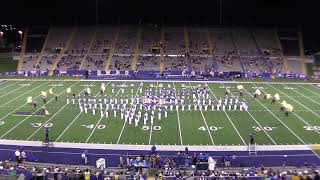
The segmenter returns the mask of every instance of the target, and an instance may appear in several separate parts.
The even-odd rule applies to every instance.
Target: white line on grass
[[[28,116],[21,121],[13,127],[0,137],[1,138],[3,138],[5,136],[20,125],[21,124],[31,117],[33,116],[31,115]],[[72,87],[81,81],[77,81],[77,82],[70,86],[71,87]],[[60,94],[57,95],[59,96],[65,92],[67,90],[62,91]],[[47,103],[51,102],[54,98],[51,99],[51,100],[47,102]],[[36,111],[40,110],[42,107],[41,107],[36,110]],[[7,117],[9,115],[8,113]]]
[[[72,121],[64,130],[55,141],[56,143],[64,134],[71,126],[78,118],[78,116],[79,118],[82,113],[81,111]],[[94,96],[94,97],[98,96],[100,92],[99,93]],[[107,82],[109,83],[106,85],[107,87],[110,82]]]
[[[122,136],[123,131],[126,125],[126,121],[125,120],[121,131],[120,132],[117,142],[118,145]],[[140,88],[143,88],[141,87],[140,86],[140,84],[135,95],[134,100],[135,101]],[[133,102],[130,108],[130,112],[131,111],[133,106],[134,102]]]
[[[0,106],[1,107],[2,107],[11,102],[24,95],[40,87],[41,87],[46,84],[50,82],[48,81],[44,83],[36,87],[35,87],[32,89],[14,98],[9,101],[8,101]]]
[[[179,110],[177,109],[176,113],[177,111],[177,117],[179,130],[180,140],[180,144],[183,145],[182,135],[181,130],[180,119],[179,114]],[[173,84],[175,91],[175,97],[176,95],[176,89],[174,81]]]
[[[207,122],[203,114],[202,110],[200,110],[200,112],[202,116],[204,122],[207,129],[207,131],[211,140],[213,145],[215,144],[213,139],[209,128],[207,124]],[[190,82],[189,81],[190,90],[193,90],[191,88],[192,86]]]
[[[320,97],[320,94],[317,93],[301,85],[298,84],[296,85],[310,92],[316,96],[316,97]],[[313,87],[314,87],[314,85],[310,85]]]
[[[25,86],[21,86],[21,87],[14,89],[13,90],[6,93],[0,96],[1,99],[3,96],[7,96],[7,95],[12,93],[20,89],[25,88]],[[29,83],[31,84],[35,82],[34,80],[33,82]]]
[[[54,114],[46,121],[43,123],[42,124],[39,128],[30,135],[27,139],[28,140],[32,137],[44,126],[51,120],[59,113],[61,112],[59,111],[61,111],[68,105],[67,103],[64,105]],[[87,89],[85,87],[83,90],[78,93],[81,93]],[[90,85],[93,84],[92,82]]]
[[[6,115],[4,117],[0,118],[0,121],[7,117],[13,113],[21,108],[27,104],[29,103],[24,103],[24,104],[20,106]],[[33,98],[35,99],[39,97],[40,95],[41,97],[41,94]],[[51,88],[53,89],[56,87]],[[39,87],[38,85],[37,89]]]
[[[275,118],[284,126],[298,139],[304,144],[307,144],[293,131],[282,121],[271,111],[263,104],[257,99],[254,99],[262,106]],[[244,87],[244,91],[252,97],[253,97],[252,94],[250,94]],[[237,85],[239,84],[237,83],[236,83]]]
[[[295,92],[299,94],[303,97],[308,99],[318,105],[320,105],[320,103],[319,103],[313,99],[309,98],[311,97],[306,96],[303,94],[294,89],[293,89]]]
[[[153,123],[149,123],[151,124],[150,127],[149,140],[149,146],[151,143],[152,135],[153,127]],[[158,80],[157,82],[156,91],[155,92],[159,93],[157,92],[158,86]],[[157,93],[156,96],[158,96]]]
[[[309,108],[298,101],[285,94],[285,93],[278,89],[274,87],[269,84],[268,83],[269,86],[276,90],[280,92],[291,99],[295,102],[299,104],[308,110],[315,115],[319,117],[320,117],[320,115],[316,113],[310,109]],[[294,91],[299,94],[301,94],[295,90]]]
[[[294,112],[292,112],[295,116],[307,125],[309,126],[313,126],[311,125],[298,115]],[[318,134],[320,135],[320,132],[319,131],[315,129],[314,131]],[[281,103],[277,101],[277,104],[278,102],[281,106]],[[254,83],[252,83],[255,87],[256,87]],[[265,92],[263,89],[262,92]]]
[[[269,138],[276,146],[277,144],[274,140],[265,130],[261,125],[254,117],[255,116],[251,116],[253,115],[248,111],[247,112],[249,115],[257,124],[262,130]],[[235,95],[230,91],[233,96]],[[224,84],[220,83],[224,86],[225,88]]]
[[[14,83],[4,87],[0,88],[0,90],[5,89],[12,86],[17,84],[18,83],[20,82],[18,81]]]
[[[235,130],[242,141],[244,145],[247,145],[245,141],[244,140],[235,126],[228,114],[224,111],[224,112],[228,119],[231,124]],[[216,100],[217,102],[218,100],[213,92],[210,87],[211,86],[208,86],[210,91]]]
[[[86,143],[87,143],[95,131],[96,129],[99,125],[103,117],[104,116],[101,116],[98,122],[88,137],[85,142]],[[116,97],[120,91],[121,89],[121,87],[115,96]],[[110,83],[109,81],[108,85]]]

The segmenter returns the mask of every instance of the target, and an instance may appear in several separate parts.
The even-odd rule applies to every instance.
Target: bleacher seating
[[[141,71],[160,71],[160,55],[164,57],[163,62],[163,71],[197,71],[208,72],[217,71],[222,72],[226,71],[263,72],[284,72],[283,61],[277,40],[274,29],[251,28],[253,29],[234,27],[235,28],[207,27],[166,27],[110,26],[89,26],[85,27],[77,27],[72,38],[70,38],[75,27],[51,27],[47,36],[43,53],[37,52],[29,52],[24,55],[22,69],[25,70],[50,70],[56,61],[58,70],[78,70],[78,68],[92,70],[104,70],[107,68],[111,70],[133,70],[132,63],[137,62],[136,66],[136,70]],[[298,60],[289,60],[289,72],[301,72],[301,62]],[[161,42],[161,38],[162,30],[164,33],[164,42]],[[111,58],[109,67],[106,67],[107,63]],[[69,47],[65,47],[69,39]],[[163,54],[160,53],[163,47]]]

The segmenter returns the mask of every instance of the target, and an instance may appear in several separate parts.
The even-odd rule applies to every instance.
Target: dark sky
[[[75,24],[80,25],[95,24],[96,20],[96,2],[98,2],[98,20],[100,24],[116,24],[120,19],[121,24],[137,24],[141,19],[143,23],[158,23],[188,25],[194,24],[203,25],[219,25],[220,13],[220,2],[222,2],[222,25],[228,25],[257,26],[297,26],[301,25],[304,29],[305,39],[309,39],[315,43],[320,42],[319,32],[320,16],[320,0],[220,0],[157,0],[61,0],[1,0],[0,23],[23,25],[26,24],[65,24],[70,25]]]
[[[122,23],[131,23],[135,24],[140,20],[154,22],[161,22],[161,19],[170,24],[219,24],[220,4],[220,0],[158,0],[98,0],[99,22],[104,24],[117,22],[119,16]],[[315,17],[319,17],[318,12],[320,2],[308,0],[222,0],[222,10],[223,24],[232,24],[249,25],[266,24],[270,25],[279,24],[287,25],[306,24],[316,24]],[[42,23],[46,24],[53,23],[59,23],[70,24],[74,23],[81,24],[95,24],[96,0],[2,0],[0,13],[1,17],[1,22],[32,23],[30,24]]]

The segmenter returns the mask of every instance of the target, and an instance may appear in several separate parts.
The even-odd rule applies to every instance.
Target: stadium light
[[[1,36],[4,34],[1,30],[0,33]]]
[[[23,32],[20,30],[18,32],[21,36]]]

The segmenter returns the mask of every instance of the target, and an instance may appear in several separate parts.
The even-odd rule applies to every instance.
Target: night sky
[[[96,1],[98,4],[98,20],[99,24],[116,24],[119,22],[122,24],[155,23],[160,24],[162,22],[166,24],[185,25],[220,25],[220,4],[222,8],[222,25],[259,26],[268,26],[295,27],[299,26],[303,27],[305,39],[310,42],[311,46],[320,42],[319,33],[320,1],[314,0],[214,0],[160,0],[158,1],[152,0],[56,0],[1,0],[0,22],[3,23],[20,25],[33,24],[37,24],[94,25],[96,22]]]

